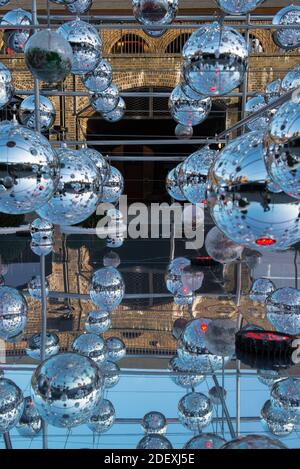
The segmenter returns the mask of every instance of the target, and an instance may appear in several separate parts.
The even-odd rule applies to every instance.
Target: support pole
[[[4,434],[3,432],[3,437],[5,445],[5,448],[9,450],[12,449],[12,445],[10,436],[9,432],[5,432]]]

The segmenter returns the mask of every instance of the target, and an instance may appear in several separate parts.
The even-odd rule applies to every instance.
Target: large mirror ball
[[[231,15],[242,15],[248,13],[256,8],[260,5],[266,1],[264,0],[216,0],[217,3],[220,8],[225,12]]]

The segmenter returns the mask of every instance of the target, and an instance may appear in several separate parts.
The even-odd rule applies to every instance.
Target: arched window
[[[185,32],[176,37],[173,41],[169,43],[165,51],[165,53],[170,54],[181,54],[183,47],[191,35],[191,33]]]
[[[141,37],[133,33],[129,33],[122,36],[114,45],[111,50],[111,54],[140,54],[147,53],[149,48],[145,40]]]

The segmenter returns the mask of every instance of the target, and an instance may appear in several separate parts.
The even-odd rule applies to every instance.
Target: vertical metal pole
[[[240,260],[236,267],[236,295],[235,302],[238,309],[237,330],[239,330],[241,326],[242,322],[242,316],[240,312],[240,304],[242,285],[242,264]],[[240,361],[236,359],[236,433],[238,437],[240,433],[240,417],[241,419],[240,410],[240,399],[241,395],[240,384]]]
[[[247,101],[248,85],[248,78],[249,68],[248,70],[249,65],[247,65],[247,68],[242,86],[242,102],[241,115],[241,119],[244,119],[246,116],[246,105]],[[247,29],[246,32],[246,43],[248,51],[250,52],[250,38],[249,29]],[[247,14],[247,18],[246,21],[247,27],[250,23],[250,14]],[[245,129],[245,125],[242,128],[242,133],[244,133]]]
[[[10,436],[9,432],[5,432],[4,434],[3,432],[3,437],[5,445],[5,448],[9,450],[10,449],[12,449],[12,445]]]
[[[212,377],[216,388],[218,393],[219,398],[222,404],[222,408],[225,414],[226,419],[230,433],[232,439],[234,439],[236,436],[230,416],[224,397],[223,390],[220,388],[218,380],[215,373],[213,371],[212,373]]]
[[[35,110],[35,128],[39,133],[40,131],[40,99],[39,84],[39,80],[35,78],[34,79],[34,90]],[[36,0],[32,0],[32,17],[33,25],[36,26],[38,25],[37,18],[37,2]]]
[[[45,267],[45,256],[41,254],[40,259],[40,266],[41,288],[41,343],[41,353],[40,357],[41,361],[45,360],[46,339],[47,333],[47,306],[46,287],[45,282],[46,284]],[[47,423],[43,420],[43,449],[48,449],[48,427]]]

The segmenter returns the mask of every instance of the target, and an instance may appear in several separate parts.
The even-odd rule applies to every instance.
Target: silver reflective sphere
[[[71,71],[74,75],[83,75],[92,71],[97,67],[102,57],[101,46],[102,48],[102,42],[96,28],[87,22],[81,21],[78,17],[75,20],[66,22],[58,28],[57,32],[68,41],[72,48],[73,54],[73,59]]]
[[[5,378],[1,378],[0,381],[0,434],[10,431],[18,422],[22,414],[24,406],[24,400],[23,395],[21,390],[14,382],[10,380]]]
[[[68,11],[74,14],[80,15],[86,13],[91,8],[93,1],[94,0],[76,0],[74,1],[72,0],[72,3],[70,3],[64,2]]]
[[[94,333],[84,333],[75,338],[72,345],[72,350],[75,352],[88,357],[94,361],[99,365],[105,361],[107,357],[107,352],[104,339],[98,335]]]
[[[271,387],[273,386],[275,382],[279,381],[283,378],[282,377],[277,370],[270,370],[261,369],[257,370],[257,375],[258,381],[267,386]]]
[[[81,77],[82,82],[87,89],[92,92],[95,93],[103,92],[111,85],[113,77],[112,67],[108,61],[102,58],[97,66],[94,70],[86,74]]]
[[[267,400],[263,406],[261,410],[261,417],[262,423],[265,429],[273,434],[277,436],[285,436],[289,434],[295,430],[294,419],[292,415],[289,411],[284,409],[277,406],[273,406],[270,400]]]
[[[282,89],[286,92],[297,88],[300,86],[300,67],[298,66],[287,73],[283,79],[281,85]]]
[[[96,433],[103,433],[109,430],[113,425],[115,421],[115,409],[112,403],[108,399],[103,399],[99,405],[96,408],[93,414],[90,418],[88,424],[89,429]]]
[[[158,434],[147,434],[139,441],[137,445],[137,449],[147,449],[145,450],[152,449],[165,450],[173,448],[171,443],[165,436]]]
[[[146,434],[162,434],[166,433],[167,427],[167,421],[164,415],[160,412],[154,411],[152,411],[146,414],[145,414],[142,420],[141,424],[142,428]]]
[[[34,371],[31,382],[31,395],[38,411],[42,418],[48,423],[54,426],[70,428],[88,421],[102,397],[103,381],[99,368],[95,362],[87,357],[74,353],[61,353],[47,359]]]
[[[192,305],[195,298],[194,292],[188,287],[184,285],[182,285],[177,289],[175,294],[174,295],[174,303],[178,305]]]
[[[117,104],[115,108],[111,111],[106,113],[102,113],[102,115],[103,119],[107,121],[112,123],[120,121],[124,116],[126,109],[126,104],[123,98],[121,97],[120,96]]]
[[[117,248],[121,247],[124,243],[125,238],[121,235],[112,235],[114,236],[109,235],[106,239],[106,246],[109,248]]]
[[[51,128],[55,120],[56,115],[56,111],[54,105],[51,100],[41,94],[40,99],[40,126],[41,132],[45,132]],[[35,129],[35,100],[34,96],[27,96],[22,102],[19,108],[19,118],[22,124],[26,126],[31,129]]]
[[[199,449],[203,450],[212,449],[220,449],[220,447],[226,443],[226,440],[219,436],[212,433],[200,433],[202,434],[196,436],[192,438],[184,445],[184,449]]]
[[[90,311],[87,316],[87,318],[85,324],[85,328],[87,332],[95,334],[101,334],[107,331],[111,326],[111,318],[109,312],[101,310],[99,311]]]
[[[284,287],[276,290],[266,299],[266,315],[268,319],[277,331],[293,335],[296,335],[300,333],[300,291],[296,289],[288,287]]]
[[[167,271],[165,278],[167,288],[172,294],[176,295],[177,291],[183,287],[183,283],[182,276],[185,268],[189,267],[191,265],[191,261],[188,259],[183,257],[179,257],[172,260],[168,266]]]
[[[226,265],[235,261],[241,257],[243,251],[243,247],[226,237],[218,227],[213,227],[207,234],[205,240],[205,248],[209,256],[216,261]]]
[[[282,81],[279,79],[273,81],[266,86],[265,93],[266,100],[268,104],[272,103],[277,100],[280,96],[282,92]]]
[[[179,167],[179,182],[182,193],[188,201],[194,204],[201,203],[206,199],[207,179],[209,169],[213,161],[217,154],[217,151],[213,150],[206,146],[190,155]]]
[[[227,357],[232,357],[235,352],[235,344],[236,322],[229,319],[214,319],[208,323],[207,331],[206,332],[204,338],[206,346],[210,353],[220,356]]]
[[[222,369],[223,365],[229,361],[229,357],[223,357],[216,355],[210,353],[205,346],[203,348],[199,348],[199,352],[195,353],[189,352],[180,341],[178,345],[177,352],[178,356],[183,363],[196,374],[200,374],[209,373]]]
[[[272,250],[285,249],[295,243],[300,238],[299,211],[299,203],[287,195],[277,194],[269,191],[267,185],[268,178],[263,157],[263,132],[254,131],[233,140],[219,153],[211,168],[209,176],[210,183],[208,192],[211,214],[216,224],[225,235],[236,243],[255,250]]]
[[[179,139],[190,139],[193,135],[193,127],[189,126],[185,126],[181,124],[177,124],[176,128],[175,129],[175,136]]]
[[[171,198],[175,199],[177,201],[182,201],[186,200],[186,199],[181,190],[179,180],[179,165],[171,170],[168,174],[166,178],[166,189]]]
[[[269,295],[273,293],[274,292],[276,288],[273,282],[270,280],[266,278],[257,278],[253,283],[250,290],[249,294],[249,298],[253,301],[264,303]]]
[[[24,398],[24,409],[20,419],[16,427],[17,431],[22,437],[31,438],[37,436],[40,432],[42,428],[42,420],[39,414],[31,397],[29,396]]]
[[[23,52],[26,43],[29,38],[32,31],[28,29],[24,30],[23,31],[21,27],[19,30],[8,28],[11,26],[21,25],[28,26],[33,23],[32,18],[32,14],[20,8],[9,11],[3,17],[1,21],[1,26],[6,26],[3,37],[6,47],[12,49],[14,52],[19,53]]]
[[[256,450],[261,449],[288,449],[280,440],[268,437],[263,435],[250,434],[245,436],[234,439],[224,444],[220,449],[229,449],[231,450],[238,449]]]
[[[30,245],[32,252],[38,256],[45,256],[49,254],[53,251],[53,244],[39,244],[32,241]]]
[[[22,293],[15,289],[7,286],[2,286],[0,289],[0,338],[6,340],[13,340],[13,338],[19,336],[23,331],[26,325],[27,321],[27,311],[28,313],[27,303]]]
[[[118,201],[124,190],[124,180],[123,176],[120,171],[116,168],[110,165],[110,171],[108,176],[102,188],[102,193],[100,199],[101,202],[105,202],[114,203]]]
[[[44,29],[33,34],[26,44],[25,49],[25,61],[27,66],[34,77],[47,83],[56,83],[64,80],[71,70],[73,59],[73,54],[71,46],[67,40],[57,32]]]
[[[247,63],[248,51],[246,42],[241,34],[237,31],[215,22],[204,26],[190,36],[183,49],[183,53],[184,63],[183,68],[184,78],[188,85],[195,91],[206,96],[218,96],[227,94],[242,83],[246,71]]]
[[[208,393],[209,397],[210,398],[212,403],[216,405],[222,405],[222,398],[225,400],[227,396],[227,392],[226,389],[220,386],[217,388],[216,386],[212,386],[214,387],[210,388]]]
[[[38,215],[55,224],[64,225],[73,225],[81,222],[90,216],[97,209],[100,178],[97,167],[91,159],[80,152],[62,147],[57,151],[57,155],[59,163],[60,173],[57,187],[52,196],[47,203],[37,210]]]
[[[38,244],[49,243],[49,242],[53,243],[53,225],[49,221],[39,218],[35,218],[30,225],[30,231],[32,239],[33,240]]]
[[[28,356],[36,360],[41,360],[41,333],[37,333],[32,335],[27,342],[26,353]],[[56,355],[59,351],[59,337],[54,333],[46,333],[45,352],[45,357],[46,359],[53,355]]]
[[[41,278],[38,274],[38,276],[32,278],[28,284],[28,291],[31,297],[40,300],[42,295],[41,292],[42,285]],[[49,283],[46,277],[45,282],[45,293],[47,297],[49,293]]]
[[[11,1],[9,0],[0,0],[0,5],[1,7],[6,5]]]
[[[95,272],[92,277],[90,291],[90,298],[98,307],[108,311],[111,311],[117,307],[121,302],[123,298],[125,291],[125,286],[123,278],[121,274],[118,270],[113,267],[103,267]]]
[[[211,109],[212,103],[211,98],[207,97],[200,97],[199,95],[197,99],[192,99],[187,97],[183,91],[180,85],[177,85],[172,92],[169,99],[169,107],[170,113],[172,117],[176,122],[185,126],[195,126],[199,124],[206,119]]]
[[[208,329],[209,325],[211,321],[210,319],[202,318],[198,318],[192,320],[188,322],[183,331],[181,335],[180,340],[184,347],[188,352],[197,354],[201,352],[205,346],[205,335]]]
[[[96,150],[92,148],[82,148],[81,151],[84,155],[89,157],[94,163],[99,171],[100,181],[101,182],[99,190],[99,194],[101,194],[102,188],[102,183],[107,180],[110,170],[108,159],[101,154],[101,153]]]
[[[291,50],[296,49],[300,47],[300,32],[299,27],[294,29],[277,29],[273,34],[273,38],[275,43],[281,48],[287,50]],[[299,26],[300,20],[300,7],[296,5],[290,5],[277,12],[273,19],[272,23],[275,25],[292,25],[294,24]]]
[[[4,64],[0,63],[0,109],[7,105],[10,101],[12,97],[13,93],[13,91],[12,76],[10,71]]]
[[[100,368],[104,381],[104,388],[106,389],[114,387],[119,382],[120,376],[120,369],[118,365],[114,362],[108,360],[101,364],[100,363]]]
[[[200,289],[202,285],[204,278],[204,273],[196,268],[189,266],[190,267],[185,267],[181,275],[183,286],[187,287],[190,290],[194,292]]]
[[[176,373],[175,375],[173,374],[171,376],[172,381],[177,385],[184,388],[188,388],[195,387],[205,380],[205,376],[200,374],[195,373],[187,364],[176,355],[169,361],[169,368],[172,373]]]
[[[246,104],[245,108],[246,116],[248,117],[253,113],[261,109],[267,105],[264,95],[260,94],[249,99]],[[270,120],[270,116],[268,112],[265,112],[262,116],[255,118],[247,123],[247,127],[250,131],[266,129],[269,124]]]
[[[109,361],[115,362],[119,361],[125,357],[126,355],[126,347],[123,341],[117,337],[109,337],[105,342],[107,349],[107,357]]]
[[[52,195],[55,189],[58,178],[58,160],[50,144],[47,139],[37,132],[22,126],[14,122],[3,122],[0,126],[0,211],[5,213],[14,214],[22,214],[29,213],[38,209],[46,203]]]
[[[104,267],[113,267],[117,268],[120,265],[121,261],[120,257],[119,256],[116,252],[112,251],[110,251],[106,253],[103,258],[103,263]]]
[[[265,0],[217,0],[217,4],[222,10],[230,15],[243,15],[253,10],[263,3],[264,3]]]
[[[274,384],[271,391],[271,402],[274,407],[279,406],[290,412],[295,419],[295,423],[298,424],[300,423],[300,378],[290,377],[279,381]]]
[[[191,430],[200,430],[206,426],[211,422],[213,409],[211,401],[208,397],[201,393],[191,392],[180,399],[178,406],[178,416],[180,421],[183,425]]]
[[[105,113],[111,112],[117,107],[119,100],[119,91],[116,85],[112,84],[103,91],[93,95],[90,99],[90,103],[93,108],[96,112]]]
[[[171,23],[174,19],[176,15],[178,8],[179,0],[132,0],[133,12],[138,22],[146,26],[162,26]],[[150,36],[155,37],[159,37],[165,32],[165,28],[152,30],[145,28],[144,32]]]

